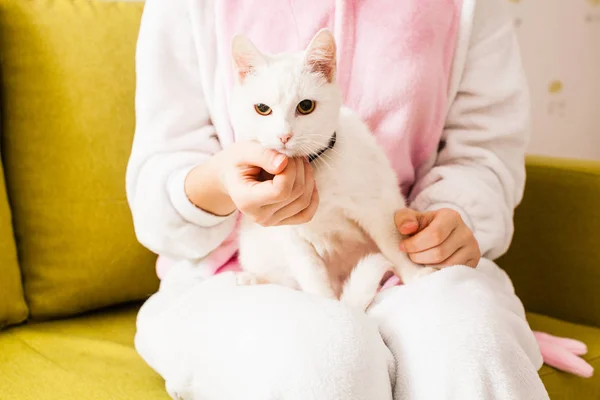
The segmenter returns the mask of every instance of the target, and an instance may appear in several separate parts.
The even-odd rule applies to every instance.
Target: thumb
[[[419,228],[419,219],[420,213],[416,211],[409,208],[405,208],[398,211],[395,215],[395,223],[398,230],[401,234],[405,235],[409,235],[413,234],[417,232]]]
[[[277,175],[283,171],[287,165],[289,159],[285,155],[271,149],[266,149],[258,143],[252,142],[248,142],[237,148],[235,160],[237,165],[239,165],[258,167],[273,175]]]

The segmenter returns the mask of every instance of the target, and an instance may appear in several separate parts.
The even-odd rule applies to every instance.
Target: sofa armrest
[[[517,292],[528,310],[573,322],[600,326],[600,162],[560,159],[535,156],[527,159],[527,181],[524,200],[515,213],[515,234],[510,250],[498,262],[512,278]]]

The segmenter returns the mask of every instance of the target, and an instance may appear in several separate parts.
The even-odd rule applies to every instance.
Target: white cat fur
[[[332,298],[339,298],[350,305],[364,310],[371,302],[385,273],[392,270],[406,283],[417,277],[432,272],[432,268],[415,265],[398,247],[402,239],[395,226],[394,214],[405,206],[394,171],[386,156],[365,124],[349,109],[342,105],[340,89],[335,81],[335,42],[331,33],[325,29],[318,32],[304,52],[292,54],[267,55],[260,52],[246,37],[239,35],[234,38],[232,50],[236,77],[232,98],[231,117],[237,139],[256,140],[266,147],[274,149],[289,156],[307,156],[327,146],[334,131],[337,138],[335,145],[312,162],[320,198],[318,209],[311,222],[292,226],[263,227],[243,217],[239,235],[240,262],[244,271],[239,276],[239,283],[252,284],[264,280]],[[296,114],[296,107],[304,98],[316,101],[316,109],[309,115]],[[272,115],[262,116],[255,111],[254,104],[267,104],[272,110]],[[293,136],[284,148],[277,136],[292,131]]]

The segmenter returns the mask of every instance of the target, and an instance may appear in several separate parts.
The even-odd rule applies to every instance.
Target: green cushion
[[[73,319],[34,324],[9,329],[0,333],[0,398],[8,400],[65,400],[69,399],[88,400],[168,400],[162,379],[147,366],[133,348],[133,340],[137,307],[128,307]]]
[[[3,399],[35,400],[39,399],[50,400],[78,399],[87,400],[125,399],[130,400],[165,400],[169,398],[165,391],[163,380],[145,364],[132,347],[135,330],[136,306],[127,306],[72,319],[31,324],[8,329],[0,334],[0,393]],[[539,372],[553,399],[597,400],[600,396],[600,374],[588,380],[558,372],[546,366]],[[589,345],[589,354],[585,357],[598,369],[600,365],[600,329],[577,325],[530,313],[528,317],[533,328],[584,340]]]
[[[0,328],[5,326],[23,321],[27,316],[27,307],[24,300],[19,267],[11,220],[11,214],[6,193],[2,164],[0,161]]]
[[[600,327],[600,162],[566,160],[543,157],[529,157],[527,165],[527,183],[523,202],[515,212],[515,234],[509,253],[498,262],[512,277],[517,292],[528,310],[566,320]]]
[[[134,131],[134,64],[135,46],[143,4],[78,0],[0,0],[0,46],[2,57],[1,72],[3,107],[3,148],[8,191],[13,208],[13,215],[26,295],[32,317],[44,318],[72,314],[99,307],[146,297],[155,291],[158,283],[153,268],[155,257],[140,246],[135,237],[124,188],[125,171]]]

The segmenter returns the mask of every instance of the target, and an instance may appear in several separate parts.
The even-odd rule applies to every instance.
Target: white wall
[[[600,159],[600,0],[504,0],[511,1],[525,65],[532,93],[533,105],[534,128],[530,147],[530,153],[569,157]]]

